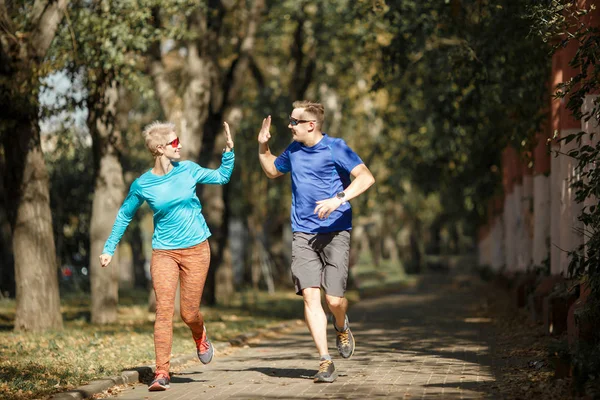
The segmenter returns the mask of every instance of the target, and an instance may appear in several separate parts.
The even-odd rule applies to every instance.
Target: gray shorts
[[[292,263],[291,268],[293,280],[297,294],[301,295],[303,289],[313,287],[322,287],[327,295],[343,297],[346,290],[350,244],[350,231],[345,231],[313,234],[298,232],[293,232],[292,251]]]

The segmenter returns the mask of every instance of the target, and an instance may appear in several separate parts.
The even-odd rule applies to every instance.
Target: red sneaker
[[[149,386],[148,390],[151,391],[164,391],[168,389],[169,387],[170,379],[169,375],[163,372],[159,372],[157,373],[156,373],[153,381],[152,382]]]
[[[200,339],[196,340],[197,354],[199,359],[203,364],[207,364],[211,362],[213,358],[214,354],[214,349],[211,342],[207,338],[206,328],[204,327],[203,335]]]

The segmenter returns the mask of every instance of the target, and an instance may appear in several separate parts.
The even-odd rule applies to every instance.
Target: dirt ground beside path
[[[456,280],[454,284],[457,290],[469,290],[472,285],[481,295],[481,302],[473,304],[473,314],[490,322],[493,333],[490,337],[491,353],[498,364],[495,371],[496,382],[492,384],[493,393],[500,399],[540,399],[557,400],[576,399],[580,398],[571,391],[571,378],[555,378],[554,366],[550,358],[551,352],[564,337],[552,337],[544,334],[541,324],[532,322],[526,310],[516,308],[510,293],[491,282],[475,281],[473,285],[463,277]]]

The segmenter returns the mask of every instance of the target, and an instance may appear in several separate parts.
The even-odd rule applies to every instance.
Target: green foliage
[[[151,45],[162,32],[152,24],[152,7],[157,2],[152,0],[136,1],[129,0],[116,2],[103,1],[93,2],[74,0],[69,3],[64,23],[60,27],[57,37],[50,50],[47,64],[51,72],[61,71],[67,73],[71,81],[71,90],[58,99],[57,104],[43,112],[47,116],[63,111],[71,112],[78,107],[85,107],[89,110],[99,105],[107,85],[114,84],[148,98],[153,94],[151,82],[146,75],[147,63],[145,55]]]
[[[443,200],[444,212],[453,221],[461,220],[478,221],[485,215],[487,202],[500,189],[501,151],[509,144],[525,152],[532,148],[534,135],[539,129],[544,103],[545,82],[549,69],[548,48],[540,38],[529,35],[531,22],[526,18],[528,2],[481,2],[470,4],[457,1],[404,1],[390,3],[386,17],[389,21],[393,38],[384,49],[383,70],[378,74],[375,89],[387,88],[390,92],[392,106],[385,115],[386,125],[396,127],[399,133],[385,132],[390,140],[384,144],[393,148],[391,181],[406,176],[425,192],[437,191]]]
[[[145,60],[143,56],[159,33],[153,26],[151,8],[153,1],[128,1],[110,2],[106,1],[92,2],[78,0],[70,2],[68,23],[61,32],[60,40],[54,48],[57,61],[61,61],[73,74],[80,74],[84,68],[87,78],[84,83],[87,93],[97,93],[100,89],[95,85],[103,85],[113,80],[131,90],[137,91],[144,90],[148,96],[148,84],[144,82]]]

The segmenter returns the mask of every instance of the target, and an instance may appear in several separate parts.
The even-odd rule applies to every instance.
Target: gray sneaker
[[[319,370],[314,377],[314,383],[331,383],[336,380],[338,375],[335,371],[335,366],[331,360],[321,360],[320,363]]]
[[[345,321],[346,330],[341,332],[336,328],[334,320],[334,326],[336,333],[336,344],[339,354],[344,358],[349,358],[353,355],[355,348],[355,341],[352,333],[350,329],[347,315],[346,314]]]
[[[198,359],[204,364],[208,364],[212,361],[214,354],[214,349],[212,344],[207,337],[206,329],[204,326],[204,331],[202,336],[203,337],[196,341]]]

